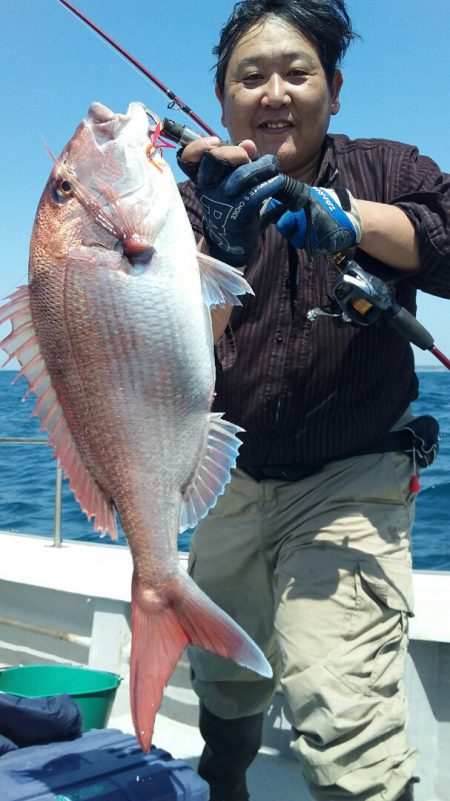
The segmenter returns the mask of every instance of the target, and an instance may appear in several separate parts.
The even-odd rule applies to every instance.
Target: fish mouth
[[[88,115],[92,120],[95,124],[100,124],[104,122],[109,122],[117,116],[113,111],[106,106],[99,102],[93,102],[90,106],[88,113]]]
[[[86,122],[96,139],[98,144],[118,138],[126,132],[127,137],[139,139],[148,137],[151,126],[144,104],[140,102],[133,102],[129,104],[126,113],[120,113],[114,112],[105,105],[96,101],[90,105],[86,119]]]
[[[114,112],[105,105],[95,100],[90,106],[88,112],[88,117],[92,122],[94,124],[100,124],[114,122],[119,122],[119,124],[126,124],[130,121],[137,110],[140,109],[146,114],[146,109],[143,103],[137,102],[130,103],[126,112],[127,113],[122,113]]]

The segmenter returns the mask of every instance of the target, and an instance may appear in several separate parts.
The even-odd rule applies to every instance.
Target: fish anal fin
[[[114,512],[112,505],[87,469],[74,441],[40,349],[33,325],[28,286],[22,286],[10,296],[10,300],[0,308],[0,322],[11,322],[11,331],[0,343],[0,347],[7,352],[9,358],[15,357],[22,368],[15,377],[14,382],[21,376],[25,377],[29,385],[25,397],[31,392],[35,395],[36,405],[31,415],[41,419],[41,430],[48,432],[48,441],[54,450],[54,455],[58,458],[65,477],[69,479],[69,485],[81,507],[89,518],[95,517],[94,528],[104,534],[109,531],[113,539],[117,538],[117,529]]]
[[[242,274],[239,270],[216,259],[206,254],[198,252],[197,256],[200,272],[203,302],[208,306],[242,305],[239,296],[247,293],[254,294],[252,289]]]
[[[180,520],[180,532],[195,527],[200,519],[205,516],[215,504],[219,496],[223,494],[226,485],[231,479],[231,469],[235,466],[239,448],[243,442],[236,435],[244,429],[223,419],[223,415],[219,413],[210,413],[209,429],[207,437],[206,447],[195,472],[190,481],[183,491],[183,502]]]

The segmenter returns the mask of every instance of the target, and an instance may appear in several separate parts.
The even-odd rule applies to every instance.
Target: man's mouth
[[[268,121],[262,122],[258,127],[263,130],[276,131],[281,131],[286,130],[293,127],[289,121],[283,120],[278,121]]]

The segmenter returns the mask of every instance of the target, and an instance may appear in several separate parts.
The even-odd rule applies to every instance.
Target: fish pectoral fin
[[[223,419],[222,413],[211,413],[209,417],[210,423],[205,451],[189,484],[182,493],[183,501],[180,519],[180,532],[195,527],[200,519],[205,516],[215,504],[219,496],[223,494],[226,485],[231,479],[231,470],[235,465],[239,449],[242,443],[236,435],[244,429]]]
[[[252,289],[242,274],[239,270],[216,259],[206,254],[198,252],[197,256],[200,272],[203,302],[208,306],[242,305],[239,296],[247,293],[254,294]]]
[[[14,292],[7,303],[0,308],[0,323],[10,321],[13,329],[0,343],[0,347],[9,354],[5,364],[15,357],[22,368],[14,377],[13,384],[23,375],[30,385],[24,397],[33,392],[36,398],[36,405],[31,415],[40,418],[41,424],[40,430],[48,433],[48,442],[53,448],[64,474],[69,480],[69,485],[88,518],[95,517],[94,528],[104,534],[109,530],[112,538],[117,538],[117,528],[112,505],[87,469],[75,444],[40,348],[33,324],[29,296],[29,288],[25,285]]]

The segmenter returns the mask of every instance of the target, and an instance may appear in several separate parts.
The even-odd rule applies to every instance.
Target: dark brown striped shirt
[[[217,346],[217,372],[215,410],[224,412],[227,419],[245,428],[239,466],[311,463],[339,457],[375,442],[392,426],[419,393],[411,346],[383,318],[368,328],[337,324],[332,318],[320,317],[312,322],[307,319],[307,310],[327,304],[338,270],[329,257],[318,257],[310,262],[304,250],[294,250],[272,224],[263,235],[261,247],[246,267],[246,277],[256,294],[244,298],[242,307],[234,308],[229,327]],[[413,275],[390,269],[358,249],[353,254],[357,263],[388,281],[400,305],[415,313],[417,288],[442,297],[450,297],[450,176],[443,174],[432,160],[419,154],[415,147],[384,140],[351,140],[341,135],[327,135],[316,186],[346,186],[356,198],[397,205],[406,212],[419,233],[422,268]],[[188,181],[179,187],[196,236],[201,234],[201,208]]]

